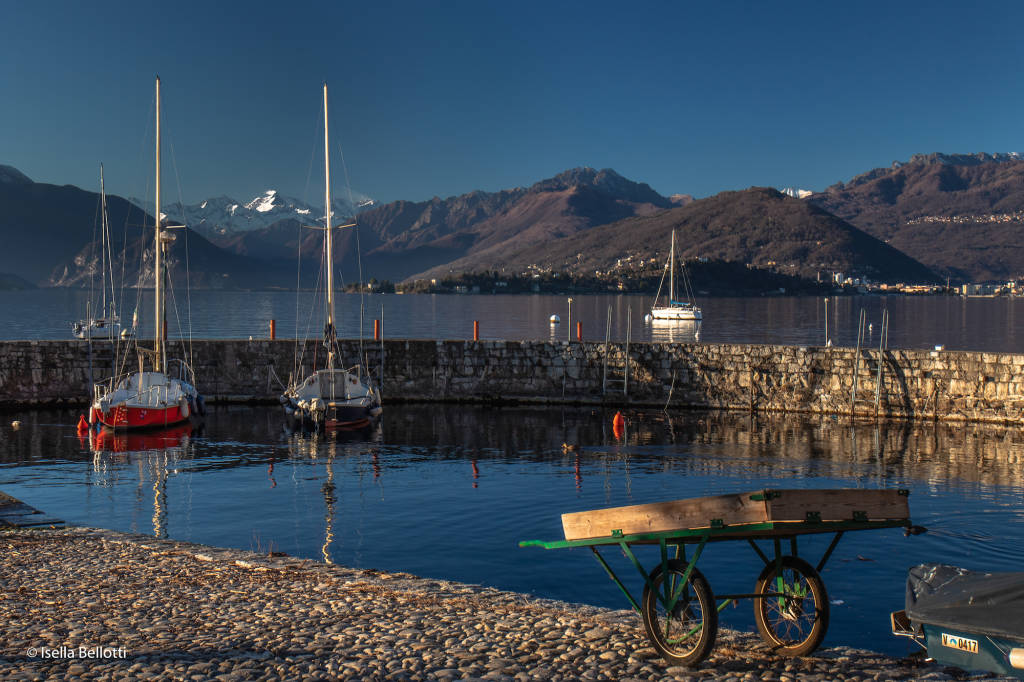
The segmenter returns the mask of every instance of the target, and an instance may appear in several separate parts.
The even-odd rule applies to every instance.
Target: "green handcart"
[[[758,633],[777,655],[804,656],[814,651],[825,637],[829,620],[829,599],[820,574],[845,532],[911,526],[907,490],[830,489],[826,490],[767,490],[563,514],[562,519],[566,540],[551,541],[530,540],[519,542],[520,547],[564,548],[589,547],[600,564],[641,616],[651,644],[668,663],[695,667],[710,654],[716,637],[719,611],[741,599],[752,599]],[[697,565],[706,544],[730,540],[746,541],[764,564],[751,593],[715,594]],[[598,550],[602,546],[618,546],[644,579],[642,597],[637,601]],[[823,533],[835,534],[821,558],[813,565],[798,555],[797,536]],[[647,572],[632,550],[636,545],[657,545],[660,549],[660,562]],[[758,543],[771,542],[770,557]],[[687,557],[687,545],[695,546]]]

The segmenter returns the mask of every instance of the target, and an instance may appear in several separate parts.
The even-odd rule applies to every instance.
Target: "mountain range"
[[[35,182],[10,166],[0,166],[0,233],[4,241],[0,271],[38,286],[88,286],[93,275],[100,271],[100,206],[98,194],[67,185],[63,186]],[[258,288],[269,280],[294,281],[294,269],[281,262],[263,262],[226,252],[190,228],[172,231],[176,237],[170,248],[169,261],[181,282],[187,277],[192,286],[214,288]],[[125,199],[108,194],[107,201],[113,248],[116,258],[114,272],[124,273],[123,285],[132,286],[151,275],[153,259],[152,236],[142,226],[154,224],[153,218]]]
[[[977,281],[1006,280],[1024,275],[1024,160],[1017,154],[929,154],[912,156],[908,162],[895,162],[890,167],[875,169],[811,195],[808,200],[918,260],[941,275],[956,281]]]
[[[362,196],[334,205],[335,224],[355,216],[359,228],[340,229],[336,243],[342,281],[377,279],[407,280],[502,268],[509,273],[560,271],[606,275],[649,266],[665,257],[672,229],[676,231],[683,257],[726,262],[813,279],[839,272],[880,281],[929,282],[942,278],[975,281],[1010,278],[1024,274],[1024,161],[1014,155],[928,155],[871,171],[808,196],[807,190],[752,188],[695,200],[685,193],[666,197],[609,169],[575,168],[525,187],[379,205]],[[167,223],[186,223],[170,253],[194,286],[248,288],[295,287],[297,258],[302,286],[314,283],[321,255],[322,232],[307,227],[322,222],[323,209],[268,190],[246,202],[220,196],[187,206],[164,206]],[[15,281],[42,286],[85,286],[97,268],[98,195],[74,187],[36,183],[9,166],[0,166],[0,230],[6,244],[0,270]],[[154,223],[139,202],[107,197],[115,251],[124,252],[125,281],[130,285],[146,274],[153,255],[141,225]]]
[[[831,272],[855,273],[880,282],[936,282],[936,275],[919,262],[813,204],[768,188],[752,188],[740,191],[726,192],[682,206],[642,216],[631,217],[591,229],[578,236],[478,254],[464,269],[548,272],[633,274],[647,270],[659,271],[667,261],[672,231],[676,233],[676,254],[686,260],[734,262],[808,279],[831,279]],[[425,278],[442,276],[447,265],[425,273]]]
[[[226,196],[210,198],[196,204],[186,205],[179,202],[173,202],[161,208],[168,221],[188,225],[211,241],[230,240],[239,234],[268,227],[280,221],[289,219],[309,224],[315,224],[323,221],[324,209],[301,200],[280,195],[275,189],[269,189],[246,202],[241,202]],[[352,216],[365,207],[373,205],[373,200],[362,195],[355,195],[352,202],[335,198],[332,217]],[[152,202],[132,197],[131,203],[144,210],[152,209]]]

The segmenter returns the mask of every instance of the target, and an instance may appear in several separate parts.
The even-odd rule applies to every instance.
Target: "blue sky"
[[[318,203],[322,184],[320,84],[330,83],[333,147],[343,151],[353,189],[382,201],[411,200],[527,185],[574,166],[610,167],[663,193],[704,195],[756,185],[818,189],[915,153],[1024,151],[1024,48],[1019,38],[1024,21],[1024,3],[864,2],[853,3],[683,2],[301,2],[4,2],[0,4],[0,163],[15,166],[37,181],[97,188],[99,161],[106,165],[108,191],[122,195],[151,196],[153,76],[162,76],[165,141],[165,196],[190,202],[222,194],[245,200],[268,188]],[[339,154],[335,151],[335,193],[344,191]]]

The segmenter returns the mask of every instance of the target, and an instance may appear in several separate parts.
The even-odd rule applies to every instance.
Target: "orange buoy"
[[[80,415],[77,425],[77,432],[79,435],[87,433],[89,429],[89,423],[84,415]]]
[[[612,427],[613,425],[613,434],[618,439],[622,439],[624,432],[625,421],[621,412],[616,412],[613,418]]]

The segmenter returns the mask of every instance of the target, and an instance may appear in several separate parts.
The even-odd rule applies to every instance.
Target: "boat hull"
[[[194,386],[183,380],[169,377],[160,372],[144,372],[130,374],[115,386],[105,387],[97,385],[95,389],[96,393],[90,412],[90,423],[97,423],[106,428],[118,430],[152,429],[172,426],[188,422],[205,412],[203,400]]]
[[[381,415],[381,408],[376,405],[328,405],[325,409],[316,410],[301,406],[289,400],[284,406],[286,415],[291,421],[293,428],[308,430],[332,429],[339,430],[357,430],[369,427]]]
[[[650,311],[652,319],[666,320],[689,321],[698,321],[702,320],[702,312],[698,309],[674,308],[654,308]]]
[[[1008,652],[1024,648],[1024,642],[994,637],[956,628],[945,627],[924,623],[923,628],[925,644],[929,657],[939,664],[957,667],[967,671],[986,671],[1024,679],[1024,669],[1014,666],[1017,657],[1010,657]]]
[[[293,420],[292,427],[307,430],[328,428],[341,429],[350,428],[355,429],[367,427],[381,412],[380,402],[375,392],[362,382],[357,374],[344,370],[326,369],[313,373],[299,385],[289,388],[280,400],[288,416]]]
[[[104,427],[117,430],[126,429],[155,429],[189,422],[191,413],[189,408],[175,405],[164,408],[140,407],[130,407],[123,405],[118,405],[105,412],[95,409],[97,421]]]

